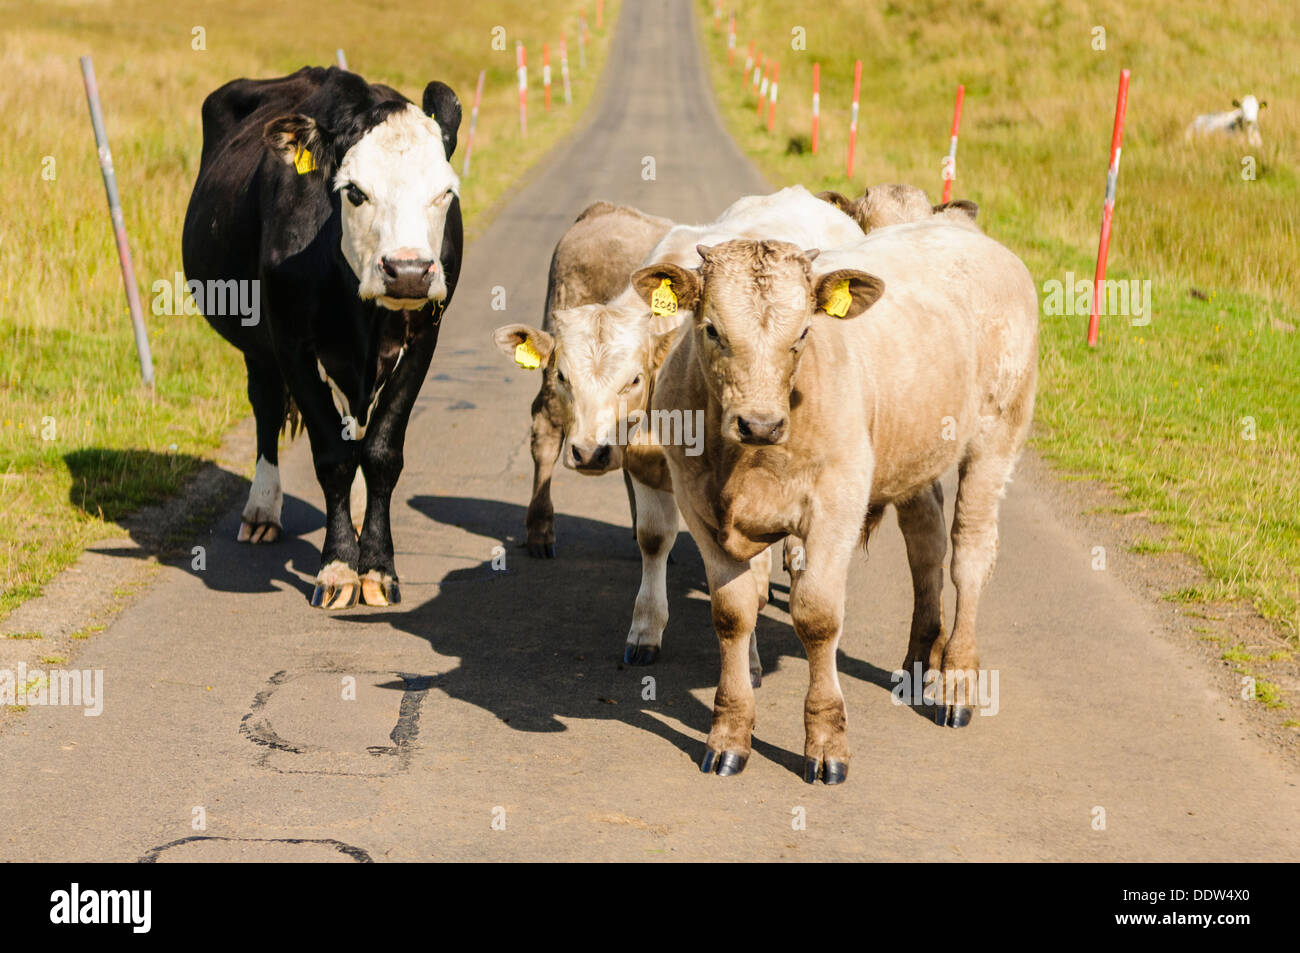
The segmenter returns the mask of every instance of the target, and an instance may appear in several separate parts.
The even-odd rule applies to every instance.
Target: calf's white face
[[[359,296],[395,310],[413,308],[445,300],[448,291],[439,259],[446,221],[453,197],[458,194],[459,180],[447,159],[440,125],[414,105],[408,105],[368,131],[344,156],[332,183],[339,194],[342,219],[342,252],[360,284]]]
[[[1239,102],[1243,120],[1248,124],[1252,124],[1258,122],[1260,104],[1256,97],[1252,95],[1247,95]]]

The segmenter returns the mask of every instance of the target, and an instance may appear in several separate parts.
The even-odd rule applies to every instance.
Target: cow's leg
[[[922,677],[929,664],[932,651],[937,644],[942,653],[944,638],[943,609],[943,563],[946,556],[948,542],[943,507],[942,485],[936,481],[911,500],[897,505],[898,521],[904,537],[913,584],[914,602],[908,649],[902,668],[907,678],[912,678],[917,664],[922,666]],[[922,684],[914,684],[912,697],[918,697]]]
[[[768,604],[770,595],[770,581],[773,559],[773,548],[769,547],[750,561],[751,572],[755,583],[758,596],[758,608],[760,612]],[[749,665],[751,684],[756,688],[761,687],[762,677],[762,670],[757,643],[756,626],[750,637],[749,646]]]
[[[624,662],[633,665],[648,665],[655,662],[660,652],[663,632],[668,620],[668,605],[666,589],[666,570],[669,554],[678,533],[678,512],[673,493],[647,486],[634,478],[630,478],[636,500],[636,509],[640,516],[636,526],[636,536],[642,556],[642,579],[636,599],[632,623],[625,647]]]
[[[725,776],[741,773],[750,754],[754,721],[754,690],[750,675],[750,647],[758,613],[757,589],[749,562],[733,559],[716,544],[713,532],[688,514],[686,518],[703,558],[710,590],[712,617],[721,652],[721,672],[714,702],[713,721],[700,771]]]
[[[959,479],[952,533],[953,550],[951,572],[957,595],[953,631],[945,643],[936,642],[930,653],[930,667],[939,669],[940,676],[936,686],[936,721],[943,726],[963,727],[969,724],[977,701],[979,659],[975,637],[975,624],[980,596],[994,565],[998,547],[998,517],[1000,500],[1015,462],[1015,454],[978,449],[969,453],[959,467]]]
[[[361,577],[362,597],[367,605],[387,605],[400,603],[401,598],[394,558],[390,516],[391,498],[404,463],[403,450],[409,417],[432,360],[437,338],[437,326],[430,321],[414,335],[382,391],[368,425],[361,449],[361,466],[366,485],[365,517],[360,535],[358,570]]]
[[[242,512],[237,541],[256,544],[276,542],[282,534],[281,513],[283,499],[278,466],[278,438],[285,416],[285,384],[273,357],[256,357],[246,354],[245,359],[248,376],[248,397],[253,408],[256,424],[257,459],[255,473],[247,503]]]
[[[807,563],[791,583],[790,610],[796,633],[803,644],[809,664],[810,682],[805,701],[805,781],[813,784],[819,777],[828,785],[843,782],[848,773],[849,753],[846,728],[846,708],[838,679],[836,656],[843,623],[847,573],[853,550],[860,534],[856,527],[847,533],[841,521],[824,518],[809,531],[805,543]]]
[[[549,376],[544,372],[542,386],[533,403],[530,446],[534,467],[534,476],[532,494],[526,515],[526,545],[529,556],[554,559],[555,549],[554,511],[551,496],[551,484],[553,473],[564,439],[563,423]]]
[[[328,386],[322,380],[314,353],[304,348],[286,349],[280,355],[280,365],[300,413],[310,441],[315,472],[325,500],[325,538],[321,551],[321,562],[311,600],[312,606],[329,609],[348,608],[356,604],[360,593],[360,581],[356,571],[359,549],[349,510],[350,490],[359,461],[359,441],[351,438],[355,428],[345,427]]]

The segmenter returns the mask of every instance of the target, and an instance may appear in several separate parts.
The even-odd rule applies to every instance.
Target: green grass
[[[464,102],[465,119],[453,165],[460,171],[477,73],[487,70],[470,174],[461,185],[468,233],[481,228],[485,210],[575,122],[595,92],[618,4],[607,4],[605,31],[591,23],[586,72],[579,72],[575,27],[582,0],[400,3],[395,0],[321,0],[309,7],[238,0],[230,3],[55,0],[1,0],[0,68],[8,79],[0,88],[0,176],[14,191],[0,226],[0,509],[0,617],[35,594],[93,540],[118,532],[115,519],[175,492],[213,453],[231,424],[248,414],[241,357],[197,317],[150,315],[151,284],[180,272],[180,226],[199,162],[201,99],[234,76],[278,76],[309,63],[332,64],[336,47],[344,47],[350,67],[417,100],[430,78],[449,82]],[[151,393],[141,386],[77,57],[93,54],[156,369],[157,386]],[[528,45],[530,69],[529,137],[520,141],[514,67],[515,39]],[[554,104],[550,114],[541,110],[540,55],[543,40],[553,46]],[[557,52],[561,29],[569,35],[574,105],[564,107]],[[505,27],[506,50],[491,49],[492,28]],[[204,27],[206,50],[192,50],[193,27]]]
[[[1300,86],[1300,7],[1286,0],[1237,5],[1202,0],[1058,5],[1020,0],[966,4],[828,0],[807,13],[774,0],[737,3],[737,65],[728,69],[725,32],[713,33],[711,4],[697,3],[721,111],[734,136],[773,181],[860,194],[864,185],[899,181],[924,186],[938,201],[956,83],[966,86],[954,197],[975,199],[983,229],[1021,255],[1039,283],[1092,277],[1119,69],[1133,70],[1108,277],[1151,281],[1153,318],[1143,327],[1120,317],[1104,319],[1100,347],[1090,351],[1083,342],[1086,316],[1044,316],[1034,445],[1064,474],[1098,480],[1121,491],[1126,510],[1144,512],[1168,531],[1162,542],[1137,546],[1139,551],[1173,547],[1199,559],[1211,582],[1176,594],[1178,601],[1248,600],[1296,645],[1300,624],[1300,296],[1295,274],[1300,237],[1300,173],[1293,145],[1300,137],[1300,106],[1287,96]],[[1262,149],[1232,142],[1187,146],[1181,132],[1196,114],[1221,109],[1249,91],[1270,102],[1261,115]],[[780,98],[774,132],[758,121],[742,68],[750,39],[780,62]],[[863,59],[860,130],[853,183],[845,175],[854,59]],[[817,157],[791,147],[809,138],[812,63],[821,63],[821,142]],[[1107,51],[1093,51],[1089,42],[1096,24],[1107,29]],[[807,29],[807,51],[791,50],[792,28]],[[1241,179],[1242,156],[1256,157],[1256,180]]]

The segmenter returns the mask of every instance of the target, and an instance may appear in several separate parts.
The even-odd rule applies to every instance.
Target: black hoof
[[[948,726],[954,728],[961,728],[969,725],[973,716],[973,708],[970,706],[950,706],[948,720]]]
[[[707,748],[701,763],[701,773],[715,773],[720,776],[732,776],[742,772],[747,762],[747,755],[732,751],[718,752]]]
[[[529,556],[535,558],[551,559],[555,557],[554,543],[542,543],[528,542],[526,546]]]
[[[832,759],[829,759],[825,762],[822,774],[823,783],[827,785],[834,785],[842,783],[846,780],[848,771],[848,763]]]
[[[762,684],[762,673],[761,669],[751,669],[750,674],[751,684],[753,688],[759,688]]]
[[[810,785],[816,782],[821,772],[821,760],[814,758],[806,758],[804,770],[804,781]]]
[[[660,650],[659,646],[645,645],[634,645],[628,644],[625,649],[624,662],[631,665],[644,666],[654,664],[659,656]]]

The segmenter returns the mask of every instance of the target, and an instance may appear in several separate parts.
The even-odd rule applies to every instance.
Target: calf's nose
[[[415,253],[403,249],[391,255],[382,256],[379,267],[384,281],[386,294],[390,297],[401,298],[426,298],[437,270],[438,261],[421,258]]]
[[[741,442],[754,445],[775,444],[783,438],[786,421],[784,417],[771,417],[741,416],[736,417],[737,432]]]
[[[611,454],[611,446],[606,443],[591,447],[587,447],[576,444],[571,444],[571,453],[575,468],[580,469],[605,470],[609,466]]]

